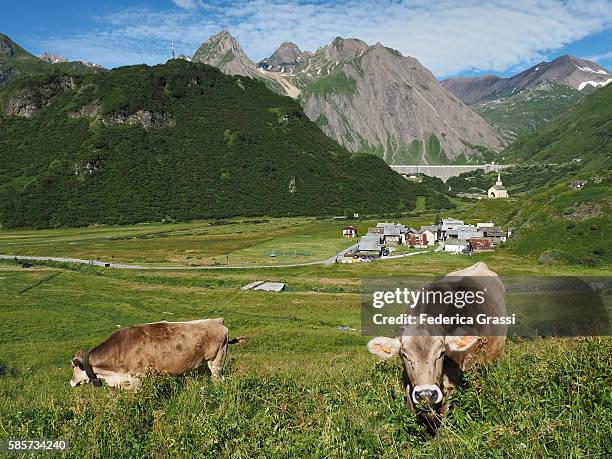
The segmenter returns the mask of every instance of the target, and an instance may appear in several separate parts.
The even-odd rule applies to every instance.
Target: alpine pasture
[[[361,278],[443,274],[483,260],[499,274],[566,275],[610,275],[609,268],[562,265],[542,266],[535,258],[516,255],[511,247],[470,257],[436,253],[368,263],[266,268],[256,266],[324,260],[353,243],[340,237],[340,229],[348,222],[363,232],[374,222],[297,219],[256,219],[35,231],[0,231],[1,254],[69,256],[168,267],[164,271],[114,269],[56,263],[37,263],[26,269],[10,260],[0,263],[0,436],[15,438],[60,438],[69,442],[68,457],[181,457],[514,457],[606,457],[612,450],[612,338],[542,338],[510,340],[500,361],[467,374],[467,384],[453,396],[452,408],[435,436],[427,432],[407,409],[403,399],[399,359],[380,362],[366,351],[368,337],[360,335],[359,287]],[[204,375],[147,378],[137,394],[87,385],[71,389],[69,360],[79,348],[91,349],[120,327],[161,320],[176,321],[224,316],[231,337],[247,336],[246,343],[230,346],[223,381],[214,382]],[[239,287],[255,280],[276,280],[289,283],[284,293],[241,291]],[[251,264],[253,269],[183,269],[228,263]],[[416,217],[407,224],[426,224],[432,217]],[[283,256],[269,256],[272,250],[283,250]]]

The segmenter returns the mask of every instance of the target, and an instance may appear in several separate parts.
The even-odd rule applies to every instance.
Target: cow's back
[[[497,273],[489,269],[487,265],[481,261],[464,269],[450,273],[445,277],[450,278],[458,278],[463,277],[470,280],[472,287],[476,286],[481,290],[486,289],[487,293],[487,302],[484,306],[483,312],[490,316],[507,316],[505,297],[505,289],[502,282]],[[506,341],[506,337],[505,332],[507,327],[489,325],[482,328],[482,335],[478,343],[468,351],[465,357],[464,369],[468,369],[476,363],[492,362],[503,351]]]
[[[227,345],[228,330],[223,324],[223,319],[208,319],[185,322],[161,322],[132,326],[118,331],[91,352],[92,365],[122,373],[139,374],[155,373],[166,374],[181,374],[193,369],[205,361],[214,359],[220,348]]]

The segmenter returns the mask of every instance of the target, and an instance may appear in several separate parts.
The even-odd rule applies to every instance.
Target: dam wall
[[[390,165],[390,168],[402,175],[407,176],[419,174],[419,173],[439,178],[445,183],[450,177],[457,176],[463,173],[481,169],[486,173],[494,171],[499,171],[512,165],[483,164],[481,165]]]

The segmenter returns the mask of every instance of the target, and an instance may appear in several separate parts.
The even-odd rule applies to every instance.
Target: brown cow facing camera
[[[500,328],[494,330],[486,324],[479,329],[478,335],[474,335],[475,329],[455,327],[451,334],[443,329],[410,330],[407,334],[407,325],[403,327],[395,338],[385,337],[374,337],[367,345],[370,352],[384,359],[399,355],[403,368],[403,379],[406,401],[410,410],[414,411],[416,406],[429,408],[428,419],[438,418],[449,410],[448,398],[462,379],[463,373],[477,363],[492,362],[502,351],[506,343],[505,326],[501,335]],[[487,292],[486,299],[479,307],[481,312],[491,315],[504,316],[506,311],[504,286],[496,273],[490,270],[485,263],[480,262],[465,269],[451,273],[433,285],[456,291],[483,289]],[[420,415],[424,415],[425,411],[418,410]]]
[[[124,328],[114,333],[105,341],[90,351],[79,350],[71,361],[73,372],[70,383],[72,387],[90,382],[99,387],[104,380],[108,386],[134,390],[140,387],[142,376],[157,374],[168,375],[181,375],[196,369],[202,365],[206,364],[213,378],[220,378],[225,358],[228,342],[228,330],[222,318],[178,322],[161,322],[138,325]]]

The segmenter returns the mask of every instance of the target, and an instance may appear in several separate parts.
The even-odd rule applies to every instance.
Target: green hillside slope
[[[499,223],[514,227],[516,236],[508,246],[516,253],[533,255],[543,264],[561,262],[586,265],[612,264],[612,248],[610,244],[612,195],[612,87],[607,87],[596,91],[560,118],[533,134],[523,137],[508,147],[502,155],[506,161],[522,165],[503,170],[502,177],[512,199],[505,201],[483,199],[477,202],[473,212],[486,214],[487,208],[496,209],[501,202],[505,202],[504,211],[498,214]],[[484,174],[480,170],[447,181],[453,191],[477,191],[486,189],[495,181],[494,174]]]
[[[0,223],[6,227],[77,226],[98,223],[126,223],[170,218],[179,220],[238,215],[312,215],[360,212],[380,212],[414,208],[417,195],[426,195],[429,208],[449,206],[446,198],[426,184],[409,183],[390,169],[381,159],[365,154],[353,155],[323,134],[304,114],[296,101],[273,93],[262,83],[245,77],[230,77],[207,65],[175,60],[164,65],[123,67],[103,74],[67,77],[61,76],[40,76],[11,82],[0,95],[0,107],[4,113],[0,119]]]
[[[612,86],[609,85],[594,92],[588,96],[579,104],[569,110],[556,120],[544,126],[535,134],[526,136],[519,139],[511,145],[502,153],[501,157],[505,162],[550,163],[561,163],[571,161],[587,163],[601,164],[612,157]]]
[[[482,116],[507,142],[511,142],[523,135],[535,132],[548,122],[552,121],[584,98],[585,93],[571,87],[548,81],[544,81],[535,86],[528,88],[508,97],[497,98],[474,106],[474,110]]]

